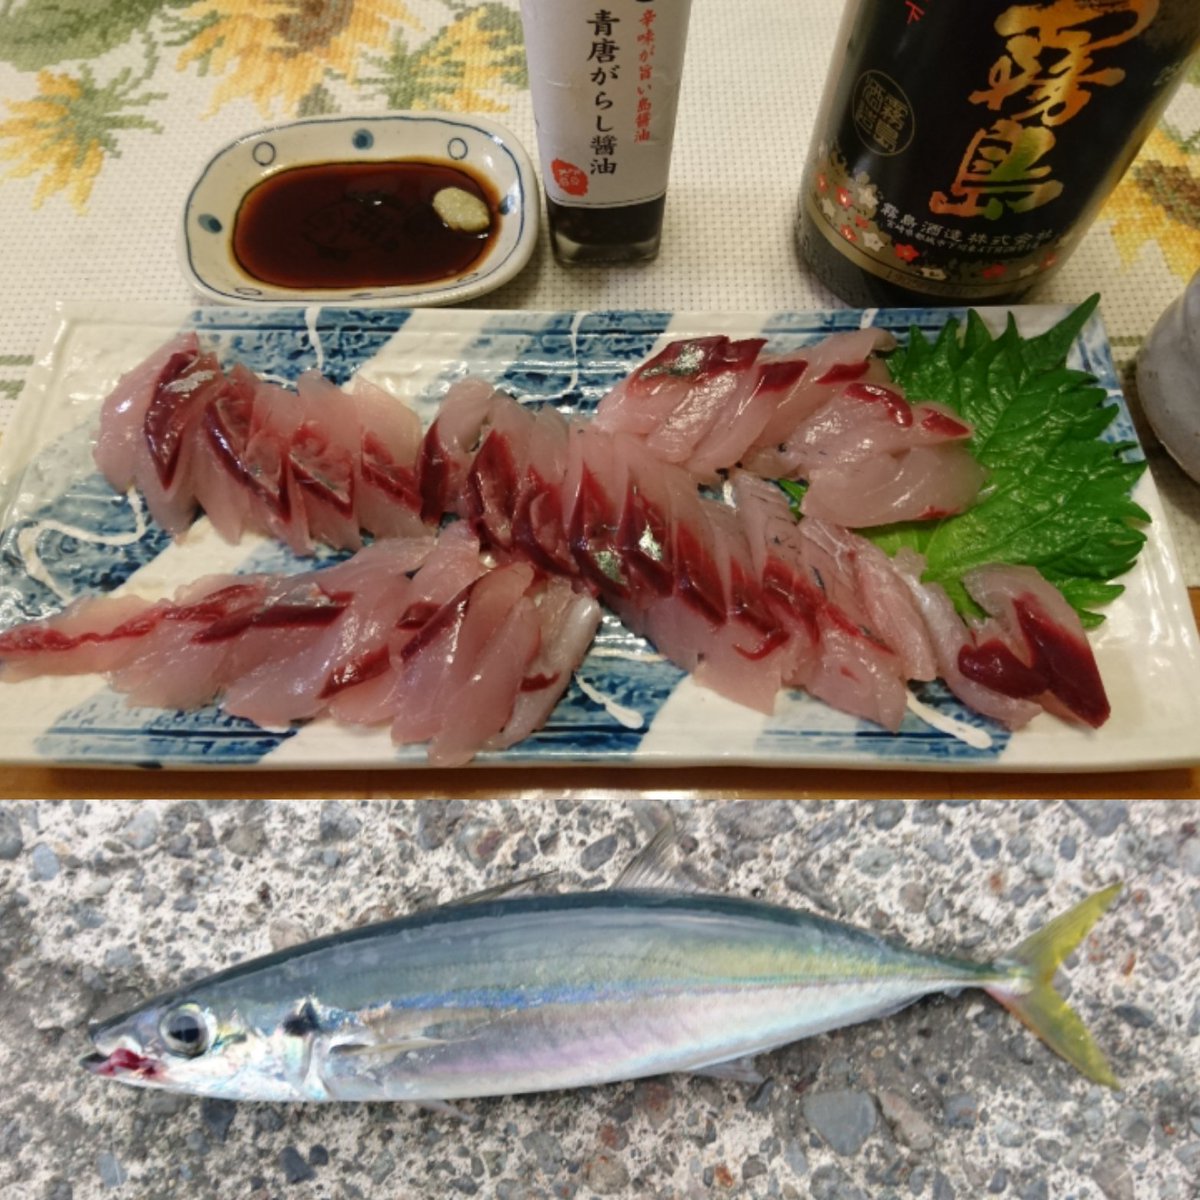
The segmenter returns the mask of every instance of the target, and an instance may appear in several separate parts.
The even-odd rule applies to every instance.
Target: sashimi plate
[[[236,309],[60,304],[21,402],[0,446],[0,628],[52,614],[76,597],[127,589],[158,597],[206,573],[310,569],[281,545],[257,538],[228,546],[202,518],[177,545],[148,519],[137,494],[116,495],[94,468],[91,452],[102,400],[120,376],[180,329],[194,328],[226,358],[284,383],[315,366],[341,385],[359,372],[416,408],[427,421],[454,380],[475,374],[522,398],[584,413],[639,361],[673,338],[717,333],[766,336],[772,349],[789,350],[870,321],[903,335],[911,325],[936,332],[949,313],[923,309],[735,314],[658,311],[553,313],[442,310]],[[1016,734],[966,709],[939,684],[915,685],[902,727],[893,734],[797,692],[784,692],[769,718],[705,691],[610,617],[545,728],[508,751],[480,755],[477,764],[738,765],[1078,772],[1193,764],[1200,760],[1200,646],[1153,480],[1145,474],[1134,497],[1152,516],[1147,545],[1091,640],[1112,704],[1112,718],[1100,732],[1080,730],[1045,714]],[[282,729],[264,729],[210,707],[187,711],[140,710],[93,676],[0,683],[0,760],[14,763],[200,768],[327,768],[424,766],[423,746],[394,747],[385,728],[358,731],[320,719]],[[1106,437],[1135,441],[1102,326],[1094,317],[1072,349],[1072,365],[1095,374],[1121,411]],[[1023,334],[1038,333],[1063,317],[1063,307],[1013,309]],[[997,327],[1005,313],[983,311]]]

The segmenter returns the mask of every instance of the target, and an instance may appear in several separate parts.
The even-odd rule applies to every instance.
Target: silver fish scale
[[[1000,968],[917,952],[857,929],[775,906],[717,897],[610,891],[589,895],[511,899],[441,910],[338,937],[235,968],[189,990],[189,998],[217,1012],[234,1008],[275,1046],[287,1041],[279,1032],[282,1015],[310,1002],[319,1019],[303,1069],[290,1078],[297,1097],[322,1100],[432,1100],[564,1088],[707,1066],[890,1012],[927,993],[1008,979]],[[251,1081],[243,1072],[235,1094],[252,1098]]]

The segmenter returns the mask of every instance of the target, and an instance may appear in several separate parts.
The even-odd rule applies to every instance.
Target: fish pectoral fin
[[[710,890],[685,874],[679,862],[677,837],[674,825],[668,821],[624,869],[612,885],[614,890],[647,890],[700,893]]]
[[[766,1078],[757,1070],[753,1058],[744,1056],[714,1063],[691,1070],[689,1074],[750,1085],[762,1084]]]
[[[434,1113],[450,1117],[462,1122],[469,1122],[471,1118],[464,1111],[448,1101],[429,1099],[409,1102],[415,1107]]]
[[[393,1059],[403,1055],[467,1040],[504,1015],[503,1012],[475,1012],[460,1016],[425,1015],[421,1021],[374,1018],[363,1027],[346,1032],[344,1036],[328,1044],[328,1055],[344,1060]]]
[[[408,1052],[445,1044],[445,1039],[441,1039],[415,1034],[405,1038],[383,1041],[340,1042],[329,1046],[327,1053],[331,1058],[346,1059],[369,1056],[383,1058],[392,1058]]]

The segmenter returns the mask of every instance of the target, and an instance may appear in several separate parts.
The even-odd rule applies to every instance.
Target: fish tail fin
[[[1087,1078],[1114,1089],[1119,1089],[1119,1082],[1082,1020],[1052,985],[1054,973],[1063,960],[1082,940],[1102,913],[1110,906],[1121,889],[1121,884],[1115,884],[1088,897],[1031,935],[1002,961],[1017,968],[1009,980],[986,988],[989,994],[1017,1017],[1051,1049],[1077,1068]]]

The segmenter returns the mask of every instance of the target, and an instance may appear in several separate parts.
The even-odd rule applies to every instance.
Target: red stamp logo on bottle
[[[551,164],[551,168],[554,179],[558,186],[567,194],[573,196],[585,196],[588,190],[588,177],[582,169],[562,159],[554,159]]]

